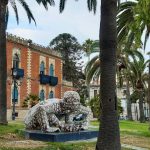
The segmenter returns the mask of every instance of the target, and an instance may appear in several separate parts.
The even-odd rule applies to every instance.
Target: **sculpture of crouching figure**
[[[58,131],[71,132],[78,131],[86,129],[88,129],[88,125],[90,120],[91,112],[91,110],[86,107],[81,105],[80,101],[80,97],[78,93],[74,91],[68,91],[64,93],[64,95],[63,99],[57,99],[55,98],[46,100],[41,102],[37,104],[31,108],[30,109],[25,118],[25,123],[26,129],[34,130],[38,130],[37,129],[44,131],[42,132],[54,132]],[[82,118],[79,122],[78,119],[81,115],[82,116]],[[62,121],[63,118],[66,121]]]

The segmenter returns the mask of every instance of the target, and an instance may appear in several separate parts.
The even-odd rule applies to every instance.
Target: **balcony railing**
[[[43,85],[49,84],[51,86],[56,86],[58,83],[58,77],[50,76],[48,75],[40,74],[40,84],[45,84]]]

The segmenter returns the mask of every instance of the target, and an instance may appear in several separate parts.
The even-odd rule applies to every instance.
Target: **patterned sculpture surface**
[[[25,118],[25,123],[26,129],[28,129],[32,130],[37,129],[41,130],[44,132],[55,132],[59,131],[70,132],[78,131],[86,129],[88,129],[88,126],[91,115],[91,110],[88,108],[80,104],[80,97],[78,93],[74,91],[68,91],[64,93],[64,95],[63,99],[59,99],[53,98],[55,99],[49,99],[41,102],[32,107],[29,111]],[[63,118],[66,121],[62,121]]]

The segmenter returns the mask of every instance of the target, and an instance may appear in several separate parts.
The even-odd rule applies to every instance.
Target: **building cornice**
[[[48,47],[43,46],[32,42],[33,41],[29,39],[25,39],[12,34],[7,33],[6,35],[7,41],[12,41],[12,42],[20,44],[25,46],[29,48],[34,51],[42,53],[48,55],[53,56],[59,58],[61,58],[62,57],[60,53],[51,49]]]

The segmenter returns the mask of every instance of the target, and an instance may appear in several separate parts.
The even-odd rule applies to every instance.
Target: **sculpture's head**
[[[64,104],[63,105],[64,109],[72,111],[75,111],[79,109],[80,105],[80,97],[78,93],[74,91],[68,91],[64,93],[63,102]]]

